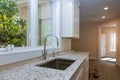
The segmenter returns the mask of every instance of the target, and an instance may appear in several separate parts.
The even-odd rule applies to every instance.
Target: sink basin
[[[63,59],[54,59],[54,60],[41,64],[36,65],[36,66],[41,67],[52,68],[53,69],[64,70],[72,64],[75,60],[71,60]]]

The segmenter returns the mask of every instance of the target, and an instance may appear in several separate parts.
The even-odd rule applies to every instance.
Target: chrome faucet
[[[57,36],[53,35],[47,35],[44,39],[44,47],[43,56],[45,60],[47,55],[46,49],[46,45],[47,39],[49,37],[55,37],[57,41],[57,48],[59,45],[59,40]]]

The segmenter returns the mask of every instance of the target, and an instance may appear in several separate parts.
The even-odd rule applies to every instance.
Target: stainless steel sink
[[[64,70],[72,64],[75,60],[71,60],[63,59],[54,59],[54,60],[41,64],[36,65],[36,66],[41,67],[51,68],[55,69]]]

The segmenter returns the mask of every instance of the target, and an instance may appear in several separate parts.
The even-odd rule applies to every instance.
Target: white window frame
[[[28,13],[29,17],[28,20],[28,24],[27,37],[27,46],[29,46],[33,47],[38,46],[38,0],[30,0],[30,7],[28,11],[29,11],[29,15]]]
[[[27,46],[25,47],[16,47],[17,50],[20,50],[24,48],[26,49],[28,46],[29,50],[31,46],[31,48],[41,47],[40,48],[44,46],[39,46],[38,41],[38,0],[29,0],[29,6],[28,10],[29,8],[28,13],[28,20],[27,25],[28,23],[27,28],[28,26],[27,30],[28,28],[27,33]],[[53,5],[52,7],[53,11],[52,15],[53,19],[53,35],[57,36],[59,39],[60,40],[61,35],[60,34],[60,29],[61,31],[60,24],[60,17],[61,5],[61,1],[59,0],[53,0],[52,6]],[[0,52],[4,50],[6,49],[4,48],[5,49],[2,48],[1,47]],[[59,44],[61,44],[61,40],[60,42],[59,40],[60,43]],[[59,45],[58,49],[60,46],[62,45]]]

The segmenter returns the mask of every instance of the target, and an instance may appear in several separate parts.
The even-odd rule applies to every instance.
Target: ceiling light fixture
[[[102,16],[103,19],[107,18],[105,17],[107,16]]]
[[[104,7],[104,10],[108,10],[110,8],[108,7]]]

